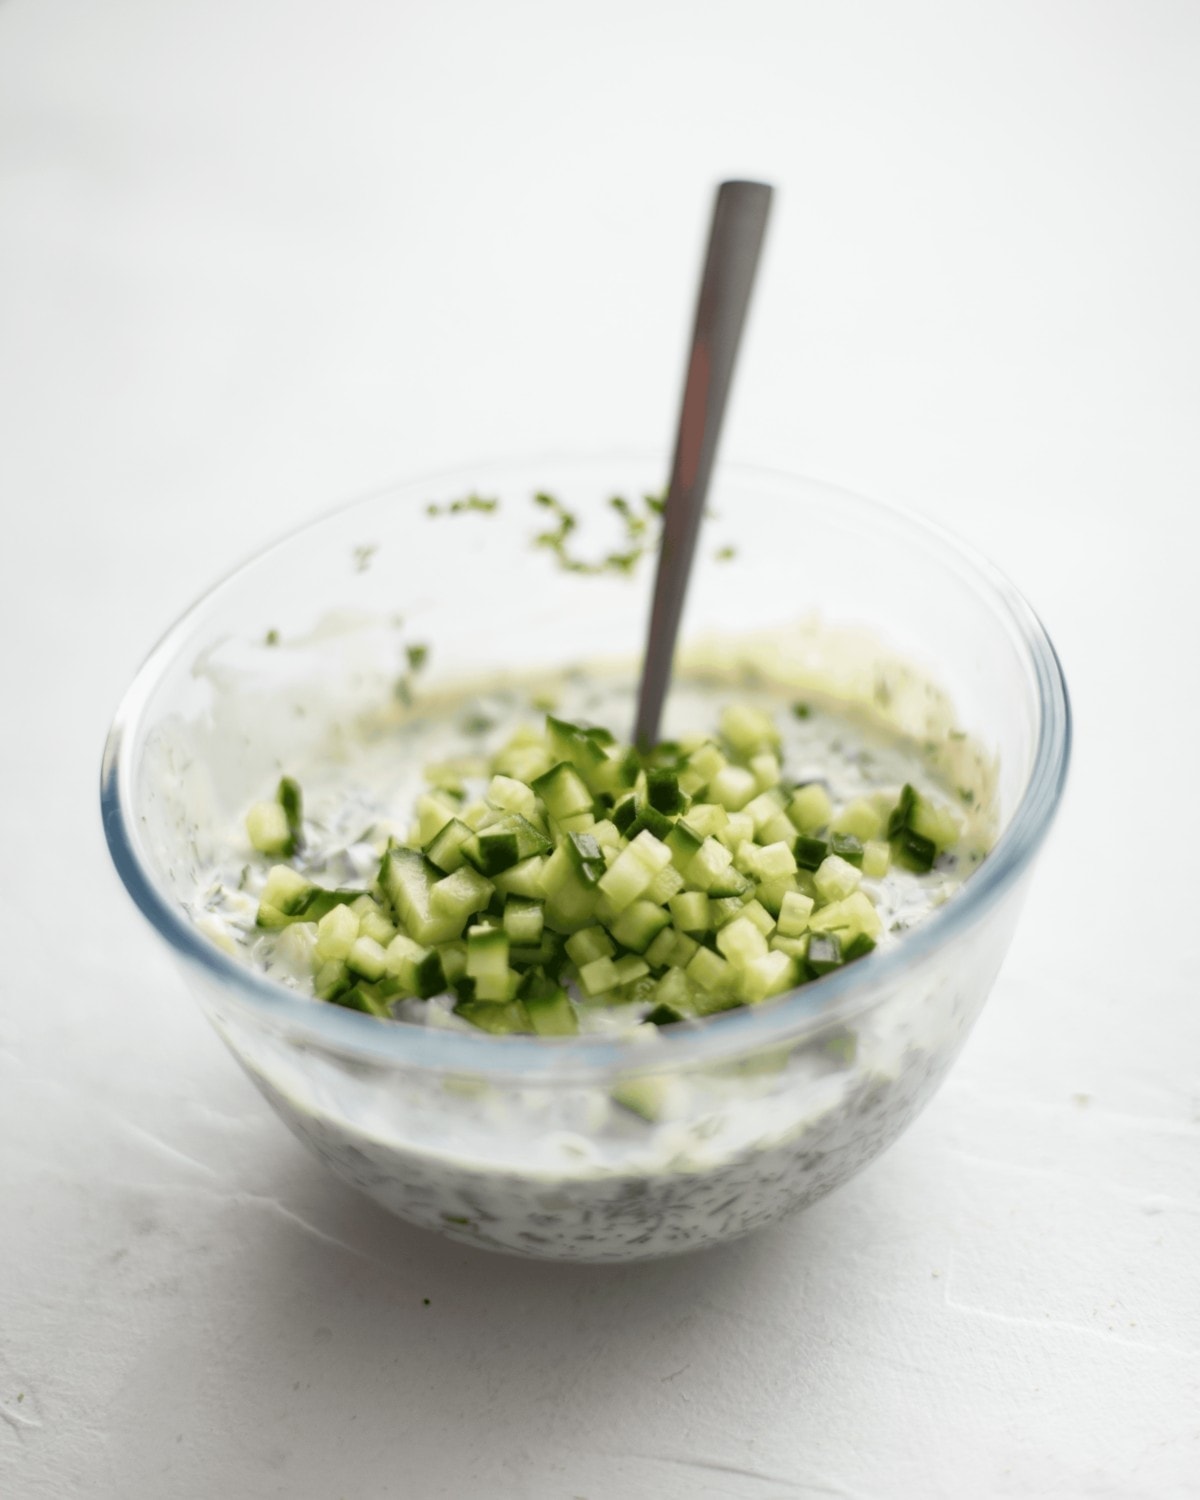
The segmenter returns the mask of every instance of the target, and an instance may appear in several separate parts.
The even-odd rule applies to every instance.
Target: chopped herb
[[[406,675],[396,679],[393,688],[393,694],[396,700],[406,707],[411,706],[413,700],[410,679]]]
[[[421,670],[427,661],[429,653],[429,647],[424,644],[415,644],[407,647],[406,653],[410,668],[414,672]]]
[[[422,1298],[424,1306],[431,1306],[431,1299],[428,1297]]]
[[[552,551],[565,571],[586,575],[609,573],[631,574],[647,551],[657,546],[657,537],[648,538],[649,520],[662,514],[662,501],[656,496],[643,496],[646,514],[639,514],[632,503],[621,495],[610,496],[608,504],[622,519],[629,545],[627,549],[611,551],[598,561],[589,561],[570,552],[566,541],[578,528],[578,517],[553,495],[540,490],[533,495],[533,503],[553,514],[556,523],[553,528],[537,533],[533,539],[534,545]]]
[[[467,736],[482,736],[495,726],[495,720],[481,712],[474,712],[464,717],[460,724],[461,731]]]
[[[360,573],[367,571],[372,558],[378,549],[377,543],[356,546],[353,550],[354,570]]]
[[[720,562],[733,560],[737,555],[737,548],[732,545],[727,545],[718,549],[714,555],[716,561]]]
[[[425,506],[426,514],[432,517],[449,514],[480,513],[491,513],[499,509],[499,498],[482,497],[474,493],[443,505],[431,502]]]
[[[811,715],[811,707],[806,703],[798,701],[792,704],[792,712],[795,717],[800,720],[808,719]]]
[[[273,647],[278,645],[280,641],[280,634],[277,629],[271,628],[266,632],[265,639],[265,645],[269,647]]]

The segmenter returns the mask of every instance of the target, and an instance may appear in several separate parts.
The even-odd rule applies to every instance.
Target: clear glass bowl
[[[1070,718],[1064,678],[1044,629],[1016,590],[990,566],[924,522],[822,484],[742,467],[719,468],[684,624],[685,642],[706,641],[854,697],[889,696],[892,718],[912,734],[944,732],[942,688],[961,727],[997,766],[998,841],[960,891],[898,945],[772,1002],[661,1032],[647,1045],[610,1037],[502,1038],[386,1022],[308,999],[227,955],[193,923],[182,903],[249,802],[268,793],[280,768],[314,752],[352,755],[341,728],[391,695],[410,642],[432,642],[427,688],[604,658],[635,674],[653,581],[650,559],[630,577],[565,573],[529,539],[546,524],[529,497],[548,488],[592,521],[602,551],[609,495],[659,489],[666,466],[652,457],[547,458],[443,474],[363,499],[290,535],[232,573],[181,618],[150,655],[121,703],[105,749],[100,800],[111,856],[131,896],[172,950],[214,1027],[281,1117],[337,1174],[408,1220],[475,1244],[549,1259],[622,1260],[662,1255],[740,1235],[820,1198],[882,1152],[932,1095],[976,1018],[1007,950],[1034,860],[1060,800],[1069,758]],[[611,1101],[615,1085],[648,1074],[666,1080],[663,1118],[646,1122]],[[427,505],[474,493],[503,500],[501,514],[429,515]],[[724,544],[738,547],[733,562],[716,559]]]

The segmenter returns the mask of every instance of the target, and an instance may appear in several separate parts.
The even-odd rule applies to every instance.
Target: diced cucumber
[[[435,882],[431,887],[430,902],[432,913],[455,923],[460,934],[469,917],[487,908],[494,892],[494,884],[468,865]]]
[[[557,819],[592,810],[593,795],[572,764],[567,761],[561,761],[533,782],[532,789],[543,802],[551,816]]]
[[[749,768],[754,777],[756,785],[761,793],[776,786],[780,779],[781,769],[777,755],[771,751],[765,751],[751,757],[749,761]]]
[[[683,891],[669,899],[668,906],[676,927],[687,933],[695,933],[707,931],[711,925],[711,915],[708,896],[702,892],[690,891]]]
[[[705,839],[685,821],[679,820],[674,825],[664,841],[669,849],[672,863],[676,869],[686,876],[690,864],[703,845]]]
[[[533,946],[541,942],[544,924],[544,903],[533,899],[510,895],[506,900],[503,917],[503,927],[513,945]]]
[[[696,938],[686,933],[678,932],[673,927],[674,937],[674,947],[670,962],[675,969],[684,970],[700,946]]]
[[[887,843],[875,840],[869,840],[864,844],[862,870],[865,877],[876,879],[881,879],[887,875],[890,865],[890,849]]]
[[[834,832],[831,836],[830,846],[832,854],[861,869],[864,855],[864,847],[860,839],[855,834]]]
[[[614,944],[605,930],[599,926],[591,926],[573,933],[566,941],[566,952],[579,969],[598,958],[612,956],[615,951]]]
[[[918,873],[930,870],[937,855],[937,846],[929,839],[909,828],[903,828],[892,838],[892,848],[898,863]]]
[[[667,926],[660,931],[644,952],[645,961],[654,969],[660,969],[666,967],[671,963],[676,943],[676,933],[673,927]]]
[[[466,860],[464,845],[476,836],[474,830],[459,818],[455,817],[449,820],[426,846],[424,851],[429,860],[442,871],[449,874],[458,870]]]
[[[619,983],[623,986],[630,985],[647,976],[650,972],[649,966],[643,958],[630,953],[615,961],[614,967]]]
[[[579,979],[581,987],[588,996],[595,997],[617,987],[620,982],[615,963],[610,957],[600,957],[579,967]]]
[[[754,831],[757,834],[767,823],[783,811],[784,805],[777,790],[761,790],[743,809],[743,814],[751,819]]]
[[[378,903],[370,895],[363,895],[350,905],[350,909],[358,919],[360,933],[373,939],[385,948],[395,934],[395,928],[385,915]]]
[[[820,782],[812,782],[796,790],[786,809],[790,820],[801,834],[814,834],[829,826],[833,814],[832,804],[826,788]]]
[[[599,881],[599,888],[617,911],[622,910],[644,893],[660,870],[671,861],[671,850],[648,831],[642,831],[619,856]]]
[[[354,973],[370,981],[381,979],[387,968],[387,953],[376,940],[361,934],[353,943],[345,959],[348,968]]]
[[[322,1000],[331,1001],[351,986],[352,980],[348,969],[344,962],[333,960],[328,960],[321,963],[314,977],[314,993]]]
[[[348,904],[333,908],[317,923],[317,939],[316,956],[319,962],[338,961],[345,962],[359,934],[359,920]]]
[[[717,745],[710,741],[701,745],[689,755],[679,775],[680,788],[687,794],[693,797],[706,788],[711,781],[727,764],[726,758]]]
[[[690,1007],[692,999],[692,989],[681,965],[672,968],[657,982],[654,993],[654,998],[657,1004],[672,1008],[678,1013],[685,1014]]]
[[[730,961],[741,968],[752,959],[764,956],[768,951],[767,941],[756,925],[744,916],[740,915],[718,931],[716,940],[719,951]]]
[[[462,846],[468,862],[483,875],[490,876],[498,874],[533,856],[547,854],[552,847],[549,839],[524,817],[516,813],[504,813],[493,822],[482,828]]]
[[[795,874],[798,866],[792,849],[787,842],[775,842],[762,847],[758,859],[757,879],[771,881]]]
[[[502,774],[494,774],[491,779],[486,794],[487,800],[498,809],[518,814],[535,825],[540,817],[538,798],[533,789],[522,781]]]
[[[735,704],[727,707],[722,713],[720,719],[720,734],[740,758],[748,760],[753,756],[764,751],[774,751],[779,743],[779,734],[774,722],[768,714],[749,705]]]
[[[748,1004],[755,1004],[782,993],[795,985],[797,976],[797,961],[783,951],[769,951],[745,964],[741,974],[741,991]]]
[[[539,894],[545,897],[545,920],[557,930],[571,932],[591,924],[595,917],[597,892],[595,888],[584,883],[565,847],[560,844],[546,860],[539,878]]]
[[[857,889],[861,881],[861,871],[837,854],[830,854],[815,871],[813,879],[819,895],[825,901],[837,901],[843,899]]]
[[[781,935],[789,937],[798,937],[807,929],[815,904],[812,898],[796,892],[789,892],[783,899],[778,916],[778,930]]]
[[[524,1003],[517,1001],[506,1003],[483,1003],[476,1001],[460,1001],[456,1007],[454,1014],[478,1028],[496,1035],[518,1034],[528,1032],[532,1029],[531,1017]]]
[[[590,886],[596,886],[607,867],[599,844],[592,832],[568,832],[563,845],[574,866],[575,871],[584,884]]]
[[[744,875],[732,865],[716,873],[708,886],[708,894],[714,898],[734,896],[745,898],[751,895],[755,889],[754,879]]]
[[[711,898],[709,904],[711,930],[717,932],[742,914],[745,904],[741,896]]]
[[[767,910],[777,917],[787,894],[800,893],[799,874],[772,881],[762,881],[757,884],[757,898]]]
[[[264,854],[291,857],[295,851],[295,841],[286,811],[278,801],[261,801],[252,805],[246,815],[245,822],[246,831],[253,848]]]
[[[727,809],[717,802],[695,803],[689,810],[688,821],[690,828],[703,837],[715,837],[727,828],[729,817]]]
[[[496,891],[505,895],[516,895],[539,898],[543,895],[541,881],[547,860],[541,856],[533,856],[502,872],[493,877],[493,883]]]
[[[732,857],[729,851],[712,836],[706,837],[683,872],[687,881],[702,890],[707,890],[727,872],[732,870]]]
[[[649,1123],[654,1123],[662,1117],[669,1094],[669,1080],[661,1077],[647,1076],[627,1080],[616,1085],[610,1093],[614,1102]]]
[[[447,947],[459,948],[458,944],[448,945],[440,951],[422,945],[403,934],[398,934],[386,948],[386,971],[396,977],[408,992],[422,998],[427,998],[442,992],[450,979],[442,962]],[[460,977],[465,970],[465,960],[455,977]]]
[[[446,794],[434,791],[418,796],[416,803],[418,841],[422,847],[428,845],[435,837],[457,814],[458,804]]]
[[[831,830],[834,835],[841,834],[853,835],[862,843],[879,838],[885,827],[885,820],[868,799],[857,799],[846,806],[831,822]]]
[[[563,1036],[577,1034],[579,1028],[576,1013],[566,993],[560,989],[555,989],[551,994],[526,997],[523,1003],[535,1034],[543,1036]]]
[[[443,874],[418,851],[393,844],[384,854],[380,870],[379,883],[406,932],[419,942],[428,945],[455,939],[461,935],[462,925],[457,917],[433,912],[431,901],[432,888]]]
[[[660,813],[667,815],[678,815],[687,811],[691,798],[680,788],[678,776],[674,771],[663,768],[651,768],[646,774],[646,796],[650,806]]]
[[[755,795],[758,789],[754,775],[748,770],[734,765],[727,765],[709,783],[706,794],[711,803],[717,803],[728,812],[737,812],[746,806]]]
[[[820,976],[840,966],[843,961],[840,942],[836,934],[831,932],[819,932],[812,934],[808,942],[806,957],[807,965],[814,975]]]
[[[751,899],[746,902],[741,914],[743,918],[752,922],[755,926],[764,936],[768,935],[775,929],[776,923],[775,919],[757,899]]]
[[[805,933],[795,937],[783,935],[777,931],[769,940],[769,948],[774,951],[779,951],[797,960],[802,960],[806,957],[809,939],[809,934]],[[797,978],[801,977],[798,972]]]
[[[478,926],[468,929],[466,972],[475,985],[474,995],[477,1001],[502,1002],[513,999],[512,977],[508,967],[509,939],[503,928],[488,928]]]
[[[610,928],[613,938],[623,946],[638,954],[643,953],[662,930],[670,924],[670,915],[662,907],[647,900],[636,900],[622,911]]]
[[[829,855],[829,844],[824,840],[810,836],[801,835],[794,841],[793,852],[797,865],[800,869],[815,872]]]
[[[735,987],[735,973],[729,962],[721,954],[701,945],[686,966],[685,973],[691,982],[706,991],[716,993],[732,991]]]
[[[673,864],[666,864],[655,876],[646,890],[646,899],[659,905],[664,905],[684,888],[685,881]]]
[[[719,830],[715,835],[724,846],[734,852],[744,843],[753,842],[755,838],[753,820],[746,811],[728,815],[724,828]]]

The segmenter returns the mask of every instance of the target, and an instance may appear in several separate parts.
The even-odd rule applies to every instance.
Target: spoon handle
[[[635,728],[635,744],[646,749],[656,742],[664,697],[670,678],[678,630],[726,404],[766,228],[773,190],[768,184],[728,180],[719,186],[715,201],[704,270],[700,286],[673,462],[664,514],[662,538]]]

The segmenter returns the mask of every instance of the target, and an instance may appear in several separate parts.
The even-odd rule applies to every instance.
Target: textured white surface
[[[283,0],[11,0],[0,6],[0,702],[0,926],[0,1494],[7,1500],[412,1496],[605,1497],[1179,1497],[1200,1495],[1200,1008],[1196,976],[1197,411],[1200,407],[1200,10],[1192,3],[848,4],[287,3]],[[728,455],[818,474],[931,513],[993,555],[1039,606],[1063,655],[1078,714],[1074,781],[1005,971],[950,1084],[897,1148],[804,1218],[707,1257],[622,1270],[558,1269],[491,1258],[424,1237],[341,1188],[284,1132],[230,1062],[107,867],[96,808],[95,775],[109,713],[152,638],[228,562],[334,501],[388,480],[482,454],[660,444],[672,420],[709,183],[735,173],[771,177],[782,193],[726,441]]]

